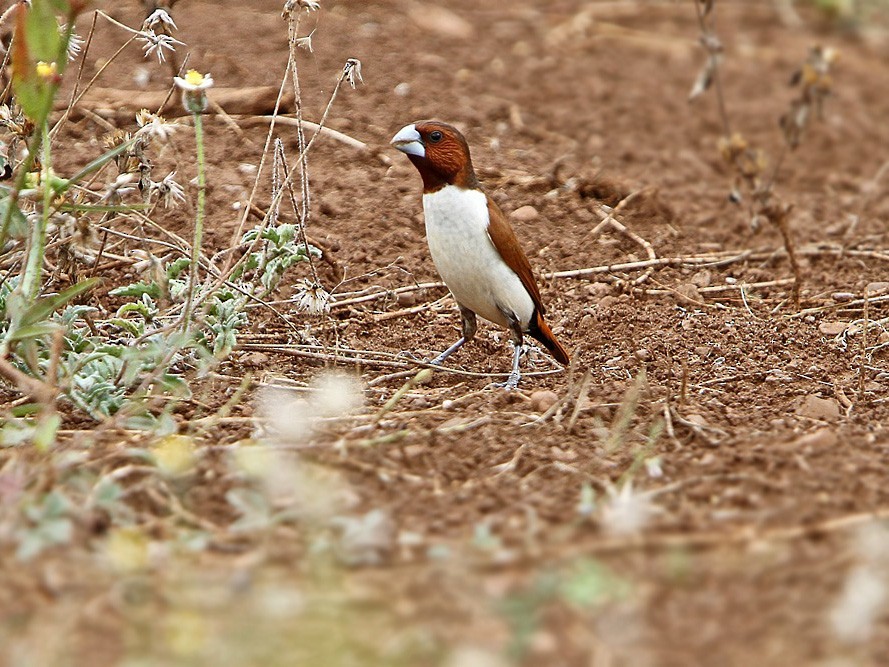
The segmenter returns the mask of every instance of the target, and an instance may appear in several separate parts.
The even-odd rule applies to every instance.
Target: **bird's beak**
[[[396,148],[408,155],[412,155],[424,158],[426,153],[422,138],[414,124],[410,124],[401,129],[393,138],[390,143]]]

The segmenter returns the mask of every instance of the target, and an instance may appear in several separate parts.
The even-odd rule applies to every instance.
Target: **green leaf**
[[[137,139],[132,138],[100,156],[86,165],[84,168],[68,179],[70,185],[76,184],[94,172],[98,170],[111,160],[122,154],[131,148]]]
[[[25,417],[34,415],[42,411],[45,406],[39,403],[27,403],[14,407],[10,412],[13,417]]]
[[[62,329],[60,325],[54,322],[48,321],[44,321],[28,325],[16,327],[8,336],[7,340],[11,342],[43,337],[43,336],[50,335]]]
[[[0,199],[0,220],[5,220],[8,213],[9,206],[12,205],[11,220],[9,230],[10,235],[16,238],[24,237],[27,231],[27,219],[21,211],[17,204],[11,203],[9,196]]]
[[[170,263],[166,271],[167,278],[171,280],[176,279],[181,273],[185,269],[190,265],[191,261],[189,257],[181,257]]]
[[[48,106],[47,97],[51,95],[51,92],[46,90],[46,86],[38,83],[35,76],[26,78],[13,77],[13,87],[16,101],[21,107],[26,116],[30,118],[39,120]]]
[[[58,21],[54,9],[48,0],[32,0],[26,19],[25,33],[30,54],[34,62],[43,61],[49,63],[54,62],[60,57],[62,37],[59,33]]]
[[[144,334],[144,323],[120,318],[111,318],[108,322],[122,329],[134,337],[138,337]]]
[[[38,451],[42,452],[46,452],[55,441],[57,432],[61,424],[61,417],[58,413],[54,412],[41,419],[36,428],[33,435],[33,442]]]
[[[177,398],[182,398],[187,399],[191,397],[191,391],[186,381],[181,376],[170,374],[165,374],[160,377],[159,381],[162,388]]]
[[[114,296],[133,297],[140,298],[145,294],[154,299],[159,299],[162,294],[160,286],[153,282],[149,283],[145,282],[141,282],[114,289],[109,292],[109,295]]]
[[[153,314],[149,305],[141,301],[124,304],[117,310],[117,318],[123,318],[131,313],[136,313],[142,316],[147,321],[153,320]]]
[[[39,298],[29,307],[23,313],[19,323],[19,328],[45,321],[58,309],[77,296],[91,289],[101,281],[97,278],[90,278],[69,287],[57,294]]]

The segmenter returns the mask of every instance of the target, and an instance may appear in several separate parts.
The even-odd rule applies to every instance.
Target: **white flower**
[[[193,92],[198,91],[205,91],[214,85],[214,81],[210,73],[205,74],[201,74],[195,70],[189,70],[184,77],[175,76],[174,81],[179,88],[185,91]]]
[[[295,305],[299,311],[311,314],[321,314],[329,312],[330,308],[330,295],[321,285],[312,283],[307,280],[300,281],[300,289],[294,298]]]
[[[183,187],[177,182],[174,179],[176,172],[172,171],[159,182],[151,182],[151,190],[163,199],[165,208],[175,207],[180,202],[185,200]]]
[[[356,88],[356,80],[363,83],[363,79],[361,75],[361,63],[359,59],[351,58],[346,61],[343,69],[344,75],[348,80],[352,88]]]
[[[174,82],[182,91],[182,99],[185,109],[190,113],[200,113],[207,107],[208,103],[206,91],[214,85],[214,81],[210,73],[202,74],[192,69],[187,72],[184,77],[174,76]]]
[[[152,29],[142,30],[138,39],[144,43],[143,47],[144,55],[147,59],[153,52],[157,54],[158,59],[161,63],[165,62],[165,56],[164,49],[175,52],[175,45],[184,45],[184,43],[168,35],[162,33],[158,34]]]
[[[153,29],[159,25],[165,28],[179,29],[166,9],[158,8],[152,14],[147,17],[143,23],[143,29]]]
[[[142,108],[136,115],[136,120],[137,124],[140,128],[139,134],[146,134],[163,142],[167,141],[174,131],[180,127],[176,122],[169,122],[164,118],[148,111]]]

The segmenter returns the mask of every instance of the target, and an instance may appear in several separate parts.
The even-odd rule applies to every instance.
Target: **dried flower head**
[[[138,134],[145,134],[160,141],[165,142],[169,139],[173,132],[180,127],[177,123],[168,121],[163,117],[153,113],[145,109],[141,109],[136,115],[135,120],[140,129]]]
[[[116,129],[104,136],[102,140],[103,149],[110,150],[122,145],[131,139],[131,134],[128,132],[120,129]]]
[[[795,148],[799,145],[802,134],[808,124],[813,108],[819,118],[823,118],[823,101],[832,93],[833,81],[831,74],[831,67],[839,59],[839,52],[831,47],[823,47],[819,45],[812,48],[801,68],[795,72],[791,79],[791,86],[801,85],[802,89],[799,97],[792,101],[788,112],[781,117],[780,124],[786,141],[791,148]]]
[[[34,124],[21,111],[18,107],[12,108],[5,104],[0,105],[0,126],[4,127],[11,133],[20,138],[26,138],[30,137],[34,130]]]
[[[346,61],[343,69],[344,77],[346,78],[353,89],[357,86],[356,80],[363,83],[363,79],[361,73],[361,61],[355,58],[351,58]]]
[[[718,70],[722,59],[723,46],[717,35],[708,31],[701,34],[700,41],[705,50],[707,51],[708,57],[697,77],[688,98],[690,102],[708,90],[718,74]]]
[[[185,200],[183,187],[174,179],[176,172],[172,171],[159,182],[151,182],[150,188],[152,193],[157,195],[163,200],[165,208],[169,208],[177,206],[179,202],[181,202]]]
[[[305,9],[310,12],[319,10],[320,6],[319,2],[312,0],[286,0],[283,7],[282,16],[283,18],[288,19],[292,17],[292,14],[298,9]]]
[[[178,29],[169,12],[164,8],[158,8],[147,17],[143,23],[143,30],[160,28],[165,30]]]
[[[189,113],[201,113],[207,108],[208,102],[206,91],[214,85],[213,77],[208,73],[202,74],[192,69],[187,72],[184,77],[174,77],[174,82],[182,91],[182,97],[183,105]]]
[[[321,314],[329,312],[330,308],[330,294],[319,284],[311,282],[307,280],[300,281],[300,288],[294,298],[294,303],[299,311],[311,314]]]
[[[304,37],[294,39],[294,44],[298,47],[303,48],[309,51],[309,52],[313,52],[312,40],[315,30],[313,30],[310,34]]]
[[[750,184],[764,172],[767,166],[765,155],[761,150],[750,147],[747,141],[741,134],[736,132],[729,137],[719,137],[718,148],[721,156],[728,164],[734,167],[738,174]]]
[[[113,182],[106,187],[102,199],[105,201],[118,202],[126,195],[135,192],[136,188],[131,185],[136,177],[131,173],[120,173]]]
[[[151,29],[145,29],[140,32],[138,40],[143,42],[144,57],[150,57],[152,53],[156,54],[160,63],[165,62],[165,49],[175,53],[175,45],[184,45],[184,43],[164,33],[157,33]]]

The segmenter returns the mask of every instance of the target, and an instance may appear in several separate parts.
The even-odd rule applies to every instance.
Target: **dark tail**
[[[565,348],[556,339],[553,333],[543,318],[539,311],[535,310],[534,316],[530,324],[528,332],[532,337],[544,345],[556,360],[561,364],[567,366],[570,360],[569,355]]]

